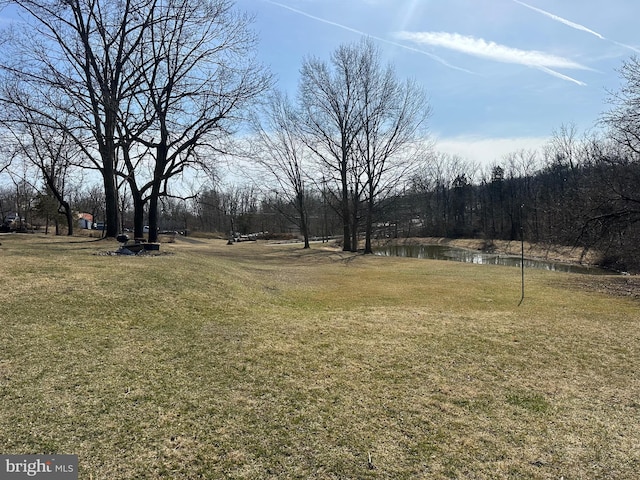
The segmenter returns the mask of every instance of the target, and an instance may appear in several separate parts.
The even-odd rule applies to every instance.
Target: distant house
[[[92,229],[93,223],[93,215],[92,215],[88,213],[79,213],[78,216],[79,228],[84,229]]]

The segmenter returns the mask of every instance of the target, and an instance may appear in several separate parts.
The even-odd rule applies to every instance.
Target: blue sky
[[[340,43],[357,41],[363,34],[372,37],[380,47],[384,58],[395,66],[398,76],[415,78],[428,91],[432,106],[431,131],[436,140],[438,150],[459,154],[471,161],[490,163],[517,149],[539,147],[562,124],[575,124],[581,132],[594,127],[601,112],[606,109],[607,89],[617,89],[621,83],[617,70],[625,59],[640,52],[640,37],[637,33],[640,4],[634,0],[561,0],[265,0],[236,0],[238,8],[256,14],[254,27],[260,38],[259,55],[277,76],[280,88],[295,95],[302,59],[309,54],[326,60]]]
[[[575,124],[580,132],[594,128],[599,116],[606,108],[607,91],[619,88],[621,82],[617,70],[624,60],[635,54],[640,55],[640,38],[637,27],[640,5],[637,0],[393,0],[236,0],[237,8],[255,15],[254,28],[259,38],[259,57],[274,72],[281,89],[295,96],[302,58],[312,55],[326,60],[341,43],[357,42],[363,35],[371,36],[379,46],[385,61],[393,63],[400,78],[414,78],[427,90],[433,110],[430,126],[438,150],[462,156],[470,161],[489,164],[516,150],[538,148],[562,125]],[[0,13],[0,23],[12,12],[8,9]]]

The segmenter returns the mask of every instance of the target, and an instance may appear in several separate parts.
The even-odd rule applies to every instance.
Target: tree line
[[[576,246],[586,252],[594,248],[604,254],[603,265],[620,270],[639,270],[638,248],[640,237],[640,198],[637,187],[640,176],[640,164],[634,154],[611,139],[593,134],[579,137],[574,127],[568,126],[557,131],[547,145],[539,151],[523,150],[507,155],[502,161],[480,171],[459,158],[444,155],[429,164],[397,201],[403,232],[413,231],[415,235],[513,240],[524,240],[539,243]]]
[[[390,238],[420,236],[521,240],[551,244],[572,245],[585,250],[598,249],[605,254],[605,264],[611,268],[630,271],[638,271],[637,248],[640,238],[640,198],[637,188],[640,177],[640,164],[615,142],[610,139],[593,135],[579,136],[574,127],[568,126],[558,130],[547,146],[540,150],[520,150],[506,156],[502,161],[483,168],[453,155],[434,153],[377,206],[373,213],[372,238],[383,241]],[[279,189],[268,190],[249,185],[224,185],[213,182],[188,199],[162,198],[158,224],[162,230],[186,232],[216,232],[223,235],[256,233],[300,236],[300,220],[297,203]],[[307,233],[310,239],[342,238],[342,222],[339,197],[328,191],[329,187],[320,183],[303,191]],[[0,189],[0,209],[7,210],[6,205],[23,204],[21,212],[29,218],[56,218],[57,206],[54,201],[43,201],[43,196],[23,182]],[[88,189],[78,189],[71,198],[72,205],[101,219],[104,209],[104,197],[98,185]],[[131,198],[120,197],[123,227],[134,224]],[[364,236],[364,221],[355,225],[359,239]]]
[[[256,37],[250,29],[251,17],[235,10],[232,0],[128,0],[120,3],[95,0],[12,0],[27,21],[4,30],[1,39],[5,53],[0,61],[0,125],[3,141],[0,174],[11,180],[0,185],[0,214],[18,208],[34,218],[59,220],[62,211],[69,235],[73,233],[73,212],[86,211],[104,220],[108,237],[132,227],[135,237],[142,237],[147,224],[151,242],[162,229],[238,232],[298,231],[308,248],[310,238],[338,235],[344,250],[357,251],[363,241],[364,252],[372,253],[374,239],[400,235],[463,236],[569,244],[606,251],[610,262],[621,268],[635,268],[640,199],[633,186],[638,184],[640,64],[634,56],[619,69],[624,86],[611,94],[597,134],[580,135],[573,126],[561,126],[542,151],[516,151],[483,170],[461,158],[436,152],[427,132],[431,110],[424,88],[412,80],[399,79],[392,65],[383,64],[381,52],[370,39],[339,46],[326,61],[312,56],[303,60],[295,97],[273,89],[273,78],[255,56]],[[223,185],[216,176],[216,164],[226,157],[243,158],[248,166],[243,185]],[[98,176],[101,184],[86,180]]]

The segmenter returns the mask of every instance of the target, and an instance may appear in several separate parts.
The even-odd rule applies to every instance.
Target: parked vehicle
[[[3,221],[0,225],[0,232],[4,232],[25,231],[31,227],[25,221],[25,219],[20,217],[18,214],[19,213],[11,212],[5,216]]]
[[[9,212],[5,217],[3,223],[10,223],[14,222],[19,219],[19,217],[18,213],[14,212]]]

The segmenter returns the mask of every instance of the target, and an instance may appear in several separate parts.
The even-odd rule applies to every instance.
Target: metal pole
[[[525,271],[524,248],[524,227],[522,221],[522,216],[523,218],[522,212],[524,205],[521,205],[520,211],[521,235],[521,297],[520,301],[518,305],[519,307],[523,303],[525,296]]]

